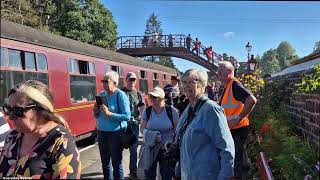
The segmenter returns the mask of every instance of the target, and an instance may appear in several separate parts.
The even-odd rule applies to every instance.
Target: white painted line
[[[79,150],[80,153],[83,151],[93,147],[97,145],[95,144],[88,146]]]

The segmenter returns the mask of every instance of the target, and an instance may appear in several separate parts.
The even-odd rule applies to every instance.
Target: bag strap
[[[166,112],[171,122],[173,129],[174,127],[173,116],[172,111],[172,107],[168,105],[165,105]]]
[[[148,106],[146,109],[147,121],[147,123],[151,115],[152,107],[153,106]]]
[[[194,118],[195,114],[208,99],[209,98],[200,98],[195,107],[196,108],[191,109],[190,105],[189,107],[187,119],[185,123],[182,128],[181,128],[177,134],[178,134],[178,143],[179,147],[180,147],[182,140],[182,139],[187,128]]]

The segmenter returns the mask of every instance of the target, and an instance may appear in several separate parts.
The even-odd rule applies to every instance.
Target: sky
[[[264,52],[272,48],[277,48],[280,42],[284,41],[288,41],[296,51],[298,57],[304,57],[312,52],[315,42],[320,40],[320,2],[286,1],[274,1],[270,2],[256,1],[192,1],[152,0],[101,0],[104,5],[111,11],[114,17],[117,27],[118,36],[140,36],[144,35],[146,21],[153,12],[162,23],[161,26],[164,35],[170,34],[191,34],[192,38],[198,37],[205,47],[213,46],[214,51],[219,54],[226,53],[230,56],[234,56],[238,61],[243,62],[247,61],[247,53],[245,46],[249,41],[252,46],[252,54],[262,56]],[[173,58],[174,63],[179,70],[183,72],[188,69],[195,68],[206,69],[196,64],[186,60],[178,58]]]

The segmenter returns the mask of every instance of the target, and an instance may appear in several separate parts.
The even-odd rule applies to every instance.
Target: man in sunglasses
[[[2,112],[0,110],[0,154],[1,152],[5,142],[6,136],[8,135],[10,131],[10,127]]]
[[[126,80],[126,86],[123,90],[127,95],[129,99],[130,105],[131,116],[130,125],[133,132],[137,137],[138,139],[139,133],[139,117],[144,109],[145,107],[145,103],[140,91],[136,90],[135,86],[137,81],[137,77],[135,73],[130,71],[127,75]],[[136,179],[137,177],[137,142],[131,146],[130,149],[130,162],[129,164],[130,174],[129,174],[131,179]]]

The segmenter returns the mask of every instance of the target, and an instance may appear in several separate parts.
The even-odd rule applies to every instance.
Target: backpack
[[[174,127],[173,116],[172,111],[172,107],[168,105],[165,105],[166,111],[169,118],[171,122],[172,126],[173,127]],[[152,107],[153,106],[150,106],[146,108],[147,121],[148,121],[151,115]]]

